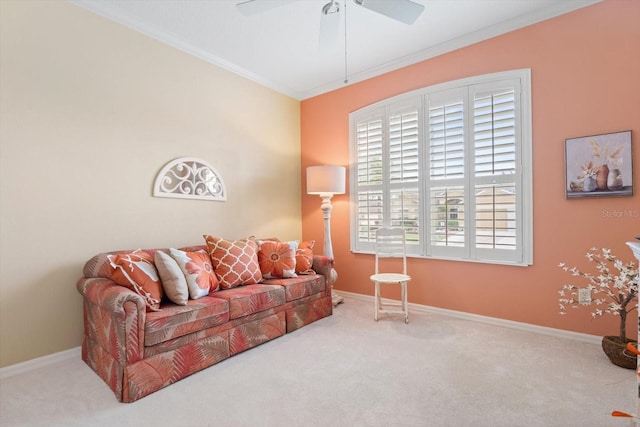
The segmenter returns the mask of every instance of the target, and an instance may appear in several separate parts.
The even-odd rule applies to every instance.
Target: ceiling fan
[[[414,23],[424,10],[424,5],[415,2],[411,0],[353,0],[353,3],[358,6],[378,13],[400,22],[410,25]],[[349,0],[331,0],[321,8],[320,48],[327,48],[336,45],[339,31],[340,13],[344,9],[346,19],[346,2]],[[239,0],[237,4],[238,10],[245,15],[252,15],[299,0]]]

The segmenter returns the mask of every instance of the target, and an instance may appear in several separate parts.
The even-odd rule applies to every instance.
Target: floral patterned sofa
[[[296,247],[297,242],[256,241],[252,238],[234,241],[205,236],[207,245],[175,249],[149,249],[104,253],[94,256],[85,265],[76,287],[83,298],[84,333],[81,358],[109,385],[120,402],[132,402],[220,361],[332,314],[330,273],[333,265],[333,259],[312,254],[313,241]]]

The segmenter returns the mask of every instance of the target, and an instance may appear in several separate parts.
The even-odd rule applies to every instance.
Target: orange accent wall
[[[635,260],[625,243],[640,235],[640,24],[640,1],[609,0],[433,58],[329,93],[305,100],[301,104],[302,222],[304,239],[315,239],[322,248],[323,226],[319,197],[304,194],[306,166],[321,164],[349,165],[349,113],[379,100],[437,83],[504,70],[530,68],[532,73],[534,266],[521,267],[413,258],[408,261],[413,280],[409,287],[409,300],[414,303],[596,335],[614,335],[618,333],[618,319],[608,315],[593,322],[590,308],[573,310],[563,317],[558,314],[558,289],[573,278],[556,267],[561,260],[572,266],[589,267],[584,256],[590,246],[608,247],[623,260]],[[564,140],[569,138],[631,129],[635,194],[631,197],[566,200],[564,190]],[[373,268],[373,255],[352,254],[349,249],[349,194],[333,197],[332,240],[338,278],[335,289],[367,295],[374,294],[369,277]],[[627,328],[628,334],[634,336],[635,322],[632,315]]]

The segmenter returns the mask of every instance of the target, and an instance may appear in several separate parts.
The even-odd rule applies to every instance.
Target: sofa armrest
[[[335,280],[334,277],[334,273],[332,273],[334,265],[334,259],[323,255],[314,255],[313,260],[313,264],[312,269],[317,273],[323,275],[328,286],[327,287],[330,292],[330,288]]]
[[[84,299],[83,310],[85,339],[89,339],[99,345],[123,366],[144,358],[144,326],[146,318],[146,306],[143,298],[129,289],[119,285],[109,279],[101,278],[89,278],[83,277],[77,283],[77,289]]]

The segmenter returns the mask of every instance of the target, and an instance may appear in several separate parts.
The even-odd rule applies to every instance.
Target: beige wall
[[[0,8],[0,367],[80,346],[82,319],[81,299],[75,287],[85,261],[97,252],[128,248],[177,246],[200,243],[204,232],[234,238],[249,234],[297,239],[301,235],[300,186],[300,122],[298,102],[70,4],[62,1],[0,1]],[[179,156],[195,156],[210,162],[225,179],[229,200],[222,202],[153,198],[151,192],[155,175],[166,162]]]

